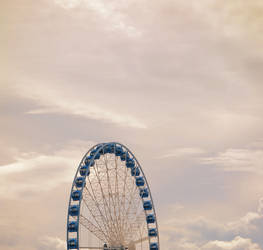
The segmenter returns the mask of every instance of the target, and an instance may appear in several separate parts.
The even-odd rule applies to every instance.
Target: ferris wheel
[[[69,201],[67,221],[67,249],[88,250],[94,249],[111,250],[160,250],[157,219],[150,189],[140,164],[130,150],[125,146],[119,143],[112,142],[110,143],[103,143],[93,146],[85,155],[81,161],[75,175],[71,190]]]

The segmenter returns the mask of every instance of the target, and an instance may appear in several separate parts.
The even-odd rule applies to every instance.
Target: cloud
[[[97,15],[98,20],[103,22],[103,26],[107,28],[108,30],[113,31],[120,31],[129,36],[130,37],[137,37],[141,35],[141,31],[138,30],[135,26],[131,24],[131,20],[130,20],[125,12],[129,5],[133,3],[133,1],[113,1],[91,0],[55,0],[56,4],[66,9],[73,9],[79,7],[94,11]]]
[[[217,155],[209,157],[205,157],[201,158],[201,162],[205,164],[214,165],[218,167],[223,169],[224,171],[239,172],[248,172],[252,173],[263,174],[263,150],[261,149],[227,149],[226,151],[218,153]]]
[[[223,3],[219,0],[205,0],[201,2],[191,1],[190,0],[186,2],[179,0],[175,1],[168,1],[160,5],[159,1],[152,1],[152,6],[162,8],[167,5],[175,6],[182,11],[186,9],[196,14],[197,13],[201,16],[200,18],[219,31],[230,37],[236,37],[238,38],[246,36],[246,41],[249,40],[255,42],[255,38],[259,41],[263,40],[262,33],[262,29],[263,19],[261,13],[263,9],[262,1],[258,0],[253,1],[239,0],[226,2]],[[134,7],[134,3],[138,5],[142,8],[146,8],[144,1],[137,3],[133,0],[127,1],[118,1],[114,0],[105,2],[100,0],[55,0],[55,3],[64,8],[69,9],[73,9],[80,6],[83,8],[84,6],[95,11],[99,17],[105,20],[105,25],[110,24],[114,30],[115,29],[125,32],[131,36],[137,36],[142,33],[133,25],[129,25],[125,19],[127,19],[126,9],[130,7]]]
[[[43,237],[39,239],[39,250],[66,250],[66,242],[58,237],[43,236]]]
[[[210,21],[209,24],[211,25],[219,31],[223,32],[229,37],[234,37],[238,38],[245,37],[245,42],[251,41],[255,42],[262,41],[263,38],[261,30],[262,30],[263,19],[261,13],[263,9],[262,1],[258,0],[252,1],[240,0],[223,2],[219,0],[207,0],[205,1],[193,3],[195,10],[203,14],[204,18]]]
[[[257,244],[252,242],[251,239],[243,238],[239,236],[237,236],[231,241],[217,241],[219,240],[212,241],[203,246],[201,249],[206,250],[261,250],[260,246]]]
[[[140,31],[134,26],[130,24],[128,24],[127,18],[127,14],[124,12],[133,1],[128,2],[124,1],[122,2],[118,1],[114,1],[92,0],[85,0],[85,2],[88,8],[90,8],[95,11],[98,15],[106,21],[106,22],[111,24],[111,30],[117,30],[121,31],[125,33],[129,36],[132,37],[136,37],[141,35],[141,31]]]
[[[211,241],[203,245],[195,244],[197,243],[190,242],[185,239],[180,240],[171,247],[168,247],[169,250],[261,250],[260,246],[257,244],[252,242],[251,239],[245,238],[243,238],[239,236],[238,236],[233,239],[234,240],[228,241],[222,241],[214,240],[216,241]]]
[[[263,199],[262,197],[259,201],[258,210],[257,210],[259,214],[263,214]]]
[[[0,156],[0,166],[5,164],[9,163],[9,162],[14,160],[14,156],[16,156],[20,154],[19,149],[17,148],[13,145],[8,145],[5,143],[4,142],[5,141],[3,137],[2,138],[2,142],[0,142],[0,149],[1,147]]]
[[[168,213],[173,216],[174,217],[167,220],[163,219],[160,224],[161,237],[166,242],[162,245],[169,250],[185,249],[212,250],[218,249],[227,250],[237,249],[239,250],[244,249],[249,250],[260,249],[259,244],[261,240],[263,217],[261,212],[249,212],[244,216],[234,221],[225,223],[199,216],[195,217],[187,214],[184,209],[179,210],[177,208],[174,213]],[[262,199],[259,199],[258,211],[262,208]]]
[[[54,3],[57,4],[62,7],[66,9],[69,9],[74,8],[80,5],[82,1],[83,0],[54,0]]]
[[[167,158],[174,157],[178,158],[181,157],[185,157],[193,155],[200,155],[205,153],[206,151],[201,148],[190,147],[187,147],[183,148],[178,148],[171,150],[167,151],[169,152],[159,157],[160,158]]]
[[[143,129],[147,128],[146,124],[135,117],[131,115],[127,114],[123,114],[113,111],[112,111],[107,108],[103,108],[98,104],[89,102],[87,97],[87,101],[82,101],[82,100],[72,96],[70,94],[66,95],[62,88],[59,92],[54,89],[51,90],[47,88],[40,85],[36,88],[30,85],[24,86],[16,85],[15,90],[17,94],[24,98],[30,99],[36,102],[36,104],[44,108],[30,110],[26,114],[47,114],[51,113],[64,114],[70,115],[79,116],[90,119],[98,120],[106,122],[110,122],[119,126],[136,128]]]
[[[1,182],[0,189],[0,193],[1,197],[10,198],[23,199],[44,191],[49,191],[60,185],[61,183],[72,182],[77,167],[83,155],[94,143],[92,142],[73,142],[62,149],[52,153],[53,154],[41,154],[33,152],[20,154],[22,155],[15,157],[15,162],[5,165],[0,166],[0,178]]]

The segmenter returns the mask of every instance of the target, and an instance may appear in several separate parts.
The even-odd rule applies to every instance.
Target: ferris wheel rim
[[[95,162],[96,158],[100,151],[105,149],[108,146],[114,146],[115,150],[117,145],[118,146],[119,146],[127,152],[124,153],[128,153],[137,164],[136,165],[140,170],[141,176],[144,179],[145,183],[145,187],[147,187],[149,194],[149,198],[152,205],[152,214],[153,214],[155,218],[155,222],[154,222],[157,233],[155,237],[157,241],[157,248],[151,248],[150,245],[151,245],[150,240],[150,236],[148,236],[149,248],[150,249],[155,249],[159,250],[160,248],[159,235],[158,225],[155,207],[154,204],[152,195],[149,184],[142,168],[137,158],[136,157],[128,147],[118,142],[108,142],[106,143],[99,143],[91,147],[84,155],[79,164],[76,172],[74,178],[71,189],[70,194],[68,205],[67,224],[67,249],[72,249],[68,247],[69,237],[69,231],[68,227],[69,227],[70,218],[69,209],[71,204],[72,198],[72,193],[74,189],[79,172],[80,174],[80,169],[83,165],[83,163],[85,160],[94,149],[95,151],[90,160],[92,161],[90,162]],[[77,223],[78,227],[77,234],[77,244],[78,242],[77,248],[73,248],[78,250],[82,247],[79,246],[80,238],[79,228],[80,224],[79,222],[80,216],[81,205],[83,198],[82,196],[79,202],[79,212],[77,216]],[[84,176],[83,175],[85,182],[84,180],[81,189],[81,193],[83,193],[83,191],[87,177],[87,170]],[[149,225],[150,224],[146,223],[148,231],[149,231]],[[142,203],[144,202],[144,198],[142,196],[141,199]],[[147,216],[146,210],[144,209],[145,216]],[[115,156],[116,158],[116,152],[114,151]]]

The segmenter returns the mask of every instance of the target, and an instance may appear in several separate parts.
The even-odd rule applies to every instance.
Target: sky
[[[263,250],[263,131],[263,47],[263,6],[262,1],[178,0],[37,0],[2,0],[0,4],[0,126],[0,248],[7,250],[65,250],[67,205],[74,174],[82,157],[92,145],[102,142],[117,141],[129,147],[141,164],[151,188],[157,213],[162,250]]]

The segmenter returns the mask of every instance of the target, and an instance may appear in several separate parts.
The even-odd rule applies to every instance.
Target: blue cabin
[[[77,249],[78,247],[78,242],[76,238],[71,238],[73,239],[69,239],[68,242],[68,249]]]
[[[105,153],[102,146],[98,146],[97,149],[101,155],[105,154]]]
[[[75,191],[73,191],[71,195],[72,199],[75,201],[80,200],[82,195],[81,192],[82,191],[77,190]]]
[[[82,187],[83,183],[85,183],[85,178],[83,177],[77,177],[75,181],[75,183],[78,188]]]
[[[101,154],[103,153],[102,146],[104,145],[101,144],[96,147],[96,151],[99,151],[100,155]]]
[[[108,153],[114,153],[115,149],[115,145],[114,144],[110,144],[109,146],[109,150],[110,152]]]
[[[133,168],[135,165],[135,161],[132,159],[126,159],[126,164],[127,168]]]
[[[94,156],[97,151],[96,147],[95,149],[91,150],[90,155],[91,157]]]
[[[69,208],[69,215],[74,216],[78,216],[79,212],[79,205],[71,205]]]
[[[157,229],[155,228],[150,228],[148,231],[148,236],[151,237],[156,237],[158,233],[157,234]]]
[[[100,153],[98,151],[95,155],[94,159],[96,160],[100,158]]]
[[[123,154],[123,150],[122,147],[118,146],[116,146],[115,149],[115,154],[116,156],[120,156]]]
[[[151,201],[144,201],[143,204],[144,210],[152,210],[152,205]]]
[[[143,198],[147,198],[149,195],[148,189],[146,188],[142,189],[140,189],[140,197]]]
[[[158,243],[150,243],[150,250],[158,250],[159,248],[158,247]]]
[[[114,153],[114,148],[115,148],[114,144],[109,144],[105,146],[104,149],[104,153]]]
[[[131,169],[131,175],[134,176],[139,176],[140,174],[140,169],[137,167],[135,167]]]
[[[68,231],[71,232],[77,232],[78,230],[78,225],[77,221],[71,221],[70,223],[69,221],[68,227]]]
[[[110,153],[111,149],[110,151],[110,145],[107,145],[103,148],[104,154]]]
[[[120,157],[122,161],[126,161],[126,160],[130,159],[128,152],[123,151],[123,152],[120,156]]]
[[[87,165],[91,166],[94,166],[94,159],[93,161],[92,156],[87,156],[89,157],[86,157],[85,161],[85,165],[89,166]]]
[[[148,224],[153,223],[155,223],[155,216],[153,214],[149,214],[148,216],[147,214],[146,220]]]
[[[86,176],[87,173],[87,177],[90,173],[90,170],[88,165],[85,165],[81,167],[80,170],[80,175],[82,176]]]
[[[142,177],[136,177],[136,185],[139,186],[144,186],[144,182],[145,184],[144,179],[143,177]]]

